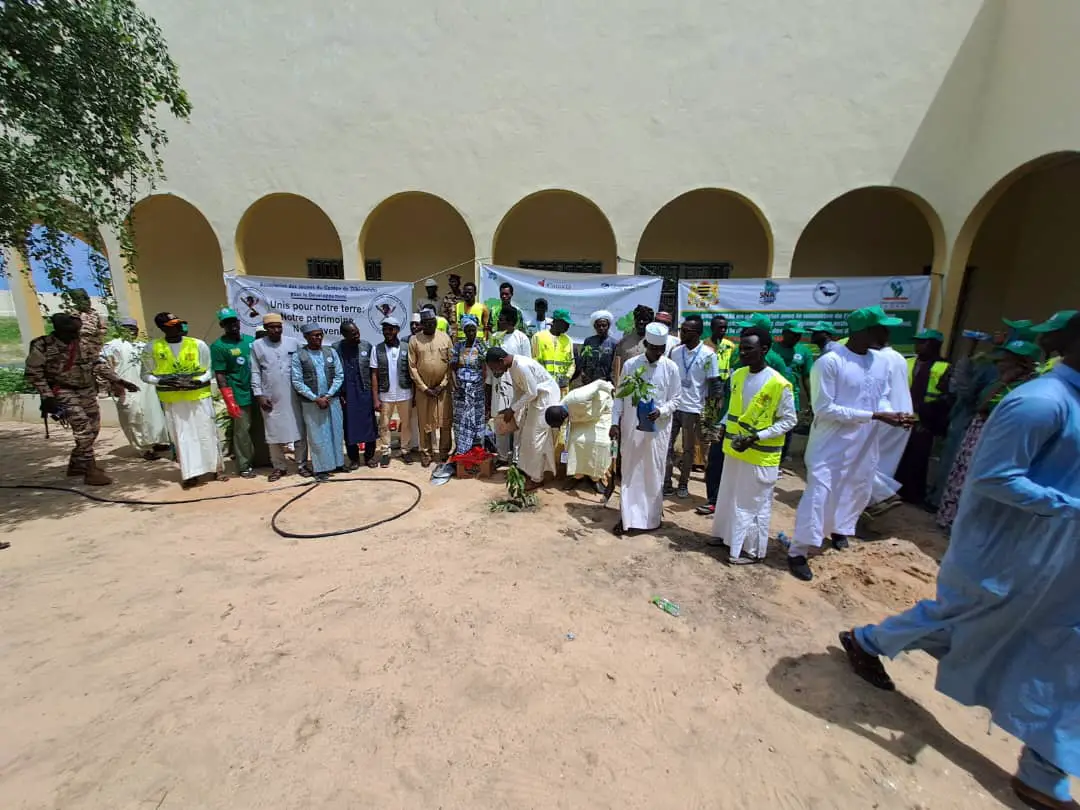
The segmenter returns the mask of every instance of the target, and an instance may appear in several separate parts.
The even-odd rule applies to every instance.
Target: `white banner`
[[[912,336],[922,328],[930,296],[931,280],[929,276],[904,276],[900,277],[844,277],[832,279],[786,278],[782,279],[690,280],[679,281],[679,310],[681,318],[693,313],[701,314],[708,330],[710,315],[722,314],[734,319],[743,319],[756,312],[771,316],[775,332],[784,321],[795,319],[806,322],[821,321],[832,323],[835,335],[847,335],[846,316],[852,310],[870,306],[880,306],[906,321],[905,325],[890,330],[893,345],[902,353],[912,353]]]
[[[513,304],[521,310],[526,322],[535,318],[534,303],[537,298],[547,299],[549,316],[557,309],[568,309],[573,323],[569,330],[570,338],[579,343],[594,333],[590,320],[592,312],[602,309],[609,310],[615,318],[609,334],[617,340],[633,326],[633,309],[641,304],[658,309],[663,279],[651,277],[631,275],[543,272],[481,264],[479,299],[491,309],[499,305],[499,286],[506,281],[514,286]]]
[[[382,342],[381,321],[387,317],[396,317],[406,331],[411,314],[412,283],[323,280],[224,274],[228,304],[237,312],[243,333],[253,335],[262,325],[262,316],[270,312],[282,314],[286,327],[286,333],[300,337],[300,327],[311,320],[324,328],[326,343],[338,340],[341,321],[351,319],[357,324],[363,338],[373,343]]]

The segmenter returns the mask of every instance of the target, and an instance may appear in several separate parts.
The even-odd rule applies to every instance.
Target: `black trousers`
[[[711,444],[708,453],[706,471],[705,475],[707,500],[709,504],[715,505],[721,480],[724,463],[723,441],[716,441]]]
[[[352,463],[359,463],[360,459],[360,451],[358,443],[350,445],[346,445],[346,450],[347,456]],[[365,442],[364,461],[369,461],[374,457],[376,450],[376,442]]]

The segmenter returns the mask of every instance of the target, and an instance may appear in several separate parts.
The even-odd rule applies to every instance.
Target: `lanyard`
[[[693,352],[689,356],[689,362],[681,361],[684,373],[689,375],[690,371],[693,366],[697,356],[701,349],[701,345],[700,342]],[[684,359],[687,355],[687,351],[685,345],[683,346],[684,352]]]

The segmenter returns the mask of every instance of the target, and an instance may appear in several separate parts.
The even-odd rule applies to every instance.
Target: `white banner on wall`
[[[499,304],[499,286],[506,281],[514,286],[513,304],[521,310],[525,321],[535,318],[534,303],[539,297],[548,300],[548,316],[557,309],[568,309],[573,323],[568,333],[575,342],[580,342],[594,333],[590,320],[592,312],[602,309],[609,310],[615,316],[609,334],[617,339],[633,326],[633,310],[638,304],[658,309],[663,279],[651,277],[631,275],[543,272],[481,264],[479,299],[491,309]]]
[[[224,278],[229,306],[237,312],[244,333],[253,335],[262,325],[262,315],[272,312],[281,313],[286,325],[286,334],[300,335],[300,327],[310,321],[320,324],[324,330],[327,344],[338,339],[341,321],[349,318],[356,323],[364,339],[374,343],[382,342],[381,321],[387,317],[395,317],[407,331],[411,313],[412,283],[323,280],[226,274]]]
[[[846,277],[831,279],[802,279],[680,280],[679,285],[679,310],[681,318],[693,313],[702,315],[707,329],[710,315],[721,314],[739,320],[753,313],[763,313],[771,316],[776,332],[784,321],[795,319],[806,322],[823,321],[833,324],[834,334],[847,335],[846,316],[852,310],[870,306],[880,306],[904,320],[904,326],[890,330],[893,345],[903,353],[911,353],[913,335],[924,325],[931,287],[930,276],[903,276],[899,277]]]

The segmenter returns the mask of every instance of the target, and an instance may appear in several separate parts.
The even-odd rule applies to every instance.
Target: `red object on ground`
[[[449,462],[456,464],[456,477],[460,479],[465,478],[487,478],[491,476],[495,454],[489,452],[480,447],[475,447],[465,453],[456,455],[449,458]]]
[[[221,393],[228,413],[231,418],[238,418],[242,415],[242,411],[235,399],[232,387],[221,388]]]
[[[494,458],[495,454],[485,450],[477,445],[465,453],[452,456],[447,460],[452,463],[478,464],[490,458]]]

